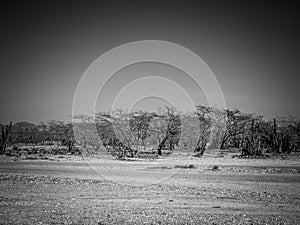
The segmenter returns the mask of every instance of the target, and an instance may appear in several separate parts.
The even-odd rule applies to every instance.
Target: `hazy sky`
[[[296,5],[271,3],[264,5],[260,3],[222,3],[211,1],[205,3],[184,1],[182,3],[154,1],[140,1],[120,4],[115,1],[108,3],[82,1],[78,3],[71,1],[53,3],[53,1],[41,1],[10,4],[2,8],[0,22],[1,26],[0,47],[1,80],[0,97],[1,104],[0,123],[25,120],[36,122],[57,119],[67,120],[71,114],[73,98],[76,87],[82,75],[90,64],[106,51],[125,43],[141,40],[161,40],[173,42],[190,49],[202,58],[212,70],[220,83],[225,97],[227,107],[240,109],[246,112],[255,112],[269,117],[288,114],[300,115],[299,91],[300,77],[300,45],[299,20],[300,10]]]

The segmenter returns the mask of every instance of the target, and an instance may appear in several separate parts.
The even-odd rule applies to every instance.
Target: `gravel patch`
[[[266,187],[263,192],[261,188],[252,190],[244,188],[222,188],[215,185],[210,187],[204,186],[194,186],[158,184],[147,186],[137,186],[123,185],[104,180],[95,180],[57,177],[53,176],[37,176],[0,174],[0,224],[7,224],[136,224],[265,224],[299,224],[299,193],[293,189],[279,190],[275,188]]]

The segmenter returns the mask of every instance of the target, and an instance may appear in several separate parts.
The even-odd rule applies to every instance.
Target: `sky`
[[[237,108],[245,112],[251,112],[271,118],[275,116],[292,114],[300,116],[299,90],[300,78],[300,67],[299,60],[300,56],[299,7],[290,3],[261,3],[252,1],[247,3],[208,1],[182,1],[178,3],[174,1],[131,1],[127,2],[105,1],[27,1],[22,3],[12,2],[5,6],[0,16],[1,31],[0,40],[0,98],[1,104],[0,123],[23,121],[37,122],[52,120],[70,120],[72,113],[72,105],[77,85],[88,67],[99,57],[108,51],[126,43],[143,40],[161,40],[175,43],[189,49],[200,57],[212,71],[220,84],[228,108]],[[171,100],[157,96],[146,96],[147,85],[141,88],[146,84],[156,87],[157,91],[163,90],[181,95],[182,87],[193,96],[193,85],[189,83],[189,78],[177,82],[159,77],[155,77],[150,81],[146,79],[142,80],[137,77],[133,83],[124,83],[125,78],[110,84],[121,93],[115,102],[124,106],[124,96],[135,95],[134,89],[143,98],[135,100],[139,106],[158,105]],[[138,65],[132,65],[119,71],[124,73],[142,71],[148,71],[148,76],[159,76],[177,70],[168,65],[142,63]],[[204,94],[198,91],[200,103],[205,103]],[[185,97],[176,98],[179,102],[188,102]],[[105,98],[110,99],[111,95],[107,92]],[[129,88],[123,90],[120,84]],[[158,71],[153,75],[153,69]]]

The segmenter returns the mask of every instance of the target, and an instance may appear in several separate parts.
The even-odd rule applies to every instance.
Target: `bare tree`
[[[128,114],[120,109],[110,113],[97,113],[96,120],[96,125],[97,131],[102,142],[104,147],[115,156],[118,158],[123,158],[127,156],[134,157],[136,152],[133,148],[134,140],[134,136],[130,130],[129,123],[130,118]]]
[[[199,129],[198,139],[196,147],[194,150],[194,151],[199,153],[201,156],[203,155],[205,150],[208,143],[211,130],[210,129],[212,125],[212,118],[211,109],[210,107],[202,106],[197,106],[197,110],[195,113],[198,119]]]
[[[170,108],[172,107],[165,106],[165,110],[163,112],[163,116],[167,121],[167,125],[166,134],[162,141],[159,144],[157,151],[158,151],[158,155],[162,155],[162,150],[168,150],[172,151],[176,148],[175,147],[179,145],[179,143],[181,132],[181,121],[180,116],[178,112],[175,108]]]
[[[1,127],[1,135],[0,150],[0,154],[3,154],[5,152],[7,145],[8,140],[12,126],[12,122],[10,122],[9,125],[4,126],[6,127]]]
[[[246,125],[251,121],[252,115],[253,114],[245,114],[241,112],[237,109],[233,110],[226,109],[225,111],[226,115],[226,125],[224,133],[222,139],[221,145],[220,147],[221,149],[225,149],[226,148],[226,144],[230,141],[230,139],[242,134],[245,132]]]
[[[133,132],[135,137],[136,149],[138,152],[140,142],[144,149],[145,151],[146,149],[146,147],[145,140],[150,137],[151,133],[149,127],[150,129],[150,124],[151,120],[155,117],[157,117],[157,114],[144,111],[138,111],[140,112],[136,112],[130,113],[130,122],[129,124],[131,132]]]

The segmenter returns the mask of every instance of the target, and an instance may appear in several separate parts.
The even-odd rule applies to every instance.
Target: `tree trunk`
[[[169,136],[166,136],[159,145],[157,151],[158,151],[158,155],[162,156],[160,155],[162,155],[162,150],[165,146],[165,143],[168,137]]]

